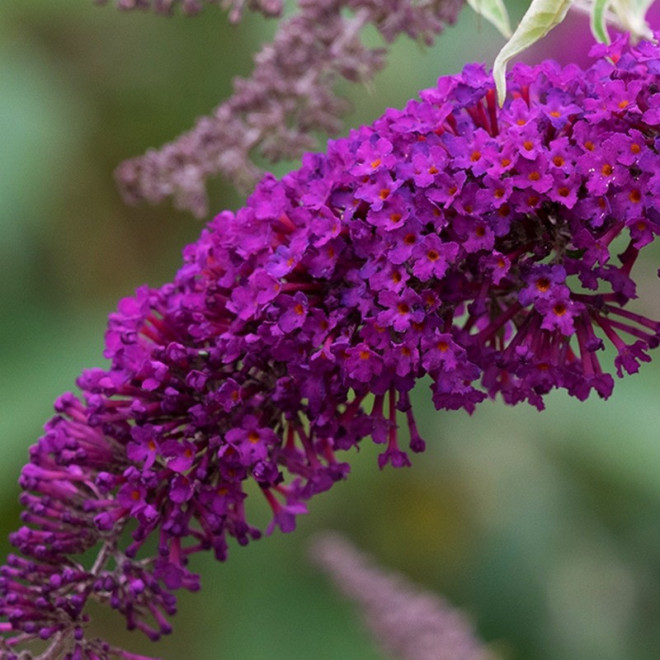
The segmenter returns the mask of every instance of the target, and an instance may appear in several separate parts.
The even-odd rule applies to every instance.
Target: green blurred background
[[[425,383],[414,393],[420,427],[430,446],[410,470],[378,470],[372,445],[353,456],[351,478],[315,500],[294,535],[276,535],[232,552],[225,566],[199,556],[192,567],[203,574],[202,593],[181,595],[174,635],[156,645],[123,631],[121,621],[105,611],[97,623],[98,631],[133,650],[174,660],[376,659],[380,657],[352,610],[306,560],[306,542],[317,529],[338,529],[382,562],[446,597],[470,615],[480,634],[503,659],[651,660],[660,657],[660,415],[657,403],[660,361],[618,384],[610,400],[579,403],[560,393],[549,397],[546,412],[485,402],[471,418],[463,413],[435,413]],[[57,394],[71,388],[81,368],[100,364],[106,314],[143,282],[156,285],[169,280],[179,264],[181,247],[199,234],[200,222],[167,207],[126,208],[115,191],[111,172],[120,161],[175,137],[230,93],[232,76],[250,73],[252,52],[273,30],[273,24],[251,16],[239,27],[228,27],[224,14],[212,6],[196,19],[120,12],[82,0],[2,0],[0,11],[0,435],[4,452],[0,467],[0,551],[10,551],[5,536],[18,525],[17,476]],[[467,60],[491,62],[503,40],[467,9],[456,26],[446,31],[432,50],[401,40],[392,51],[390,68],[369,88],[346,88],[356,107],[349,124],[373,120],[389,105],[400,106],[420,88],[431,86],[439,74],[457,72]],[[660,286],[655,276],[658,250],[641,263],[639,310],[660,319]],[[242,200],[228,185],[212,183],[212,209],[235,208]],[[567,32],[543,47],[565,55]],[[571,45],[591,41],[584,25],[574,29]],[[525,2],[508,3],[515,17],[521,16]]]

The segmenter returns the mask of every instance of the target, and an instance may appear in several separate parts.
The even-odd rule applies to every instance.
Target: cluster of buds
[[[410,583],[403,575],[384,569],[337,534],[326,532],[318,535],[313,539],[310,549],[310,559],[327,575],[342,594],[356,605],[366,627],[386,656],[398,660],[495,660],[496,656],[490,652],[476,636],[470,619],[442,599]]]
[[[11,537],[22,556],[11,556],[0,572],[0,605],[3,658],[19,658],[23,643],[40,638],[70,658],[138,657],[84,637],[87,600],[104,602],[153,639],[169,631],[177,588],[198,589],[200,580],[187,567],[190,555],[209,548],[224,561],[230,536],[242,545],[262,534],[246,518],[246,482],[254,481],[274,514],[269,529],[292,530],[308,499],[346,476],[349,467],[337,457],[368,437],[382,446],[379,465],[410,465],[402,434],[414,453],[425,448],[415,424],[408,393],[422,377],[429,377],[435,408],[472,410],[483,399],[500,395],[507,404],[526,401],[541,409],[544,395],[556,387],[584,400],[593,389],[603,398],[610,395],[614,379],[604,370],[598,353],[607,343],[615,349],[615,371],[633,373],[660,341],[660,324],[626,308],[636,289],[630,272],[640,252],[660,230],[660,88],[660,49],[647,41],[632,49],[622,41],[598,48],[596,63],[585,71],[548,62],[536,67],[516,66],[508,79],[510,99],[499,109],[491,76],[480,66],[470,65],[459,75],[444,78],[401,110],[388,110],[379,120],[329,144],[327,153],[305,155],[301,168],[278,180],[266,175],[241,210],[220,213],[184,252],[184,263],[173,282],[157,289],[142,287],[110,316],[105,348],[110,368],[88,370],[77,380],[82,396],[64,394],[21,475],[24,526]],[[151,537],[158,541],[155,557],[145,550]]]

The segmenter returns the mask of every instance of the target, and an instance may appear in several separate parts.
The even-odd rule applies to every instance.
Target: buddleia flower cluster
[[[509,100],[498,108],[492,78],[481,65],[468,65],[460,75],[444,77],[401,110],[390,109],[378,120],[328,144],[326,154],[306,154],[300,168],[279,180],[267,175],[240,211],[220,213],[184,252],[184,262],[173,282],[158,288],[142,287],[110,316],[105,346],[110,368],[87,370],[78,380],[80,395],[64,394],[20,478],[24,526],[10,537],[20,554],[10,556],[1,571],[2,658],[17,659],[24,644],[40,638],[68,660],[139,657],[85,636],[88,600],[98,601],[122,613],[128,626],[155,639],[169,632],[177,588],[199,589],[199,579],[187,565],[192,554],[207,549],[224,561],[231,537],[241,546],[262,535],[246,514],[246,484],[251,481],[273,512],[268,530],[292,531],[306,501],[348,475],[343,456],[367,437],[382,447],[378,465],[408,466],[411,452],[423,451],[409,395],[420,378],[428,378],[435,408],[472,411],[481,400],[498,396],[508,405],[525,401],[541,409],[544,395],[557,387],[582,400],[592,392],[608,398],[614,383],[600,349],[612,347],[616,374],[635,373],[660,340],[660,325],[629,308],[637,292],[631,272],[639,254],[659,233],[660,153],[660,49],[648,41],[630,49],[622,39],[610,47],[596,46],[592,68],[516,65],[508,79]],[[157,540],[154,556],[145,549],[149,539]]]
[[[429,46],[448,23],[453,23],[464,4],[463,0],[397,0],[384,6],[381,0],[300,0],[296,12],[281,19],[272,42],[264,46],[254,58],[255,66],[249,78],[235,78],[231,97],[216,107],[210,115],[199,118],[193,128],[160,148],[123,162],[116,170],[116,179],[124,199],[129,203],[145,202],[159,203],[171,195],[176,206],[202,217],[208,216],[208,202],[205,185],[208,178],[220,173],[240,189],[251,190],[264,172],[253,161],[257,153],[270,162],[299,158],[306,152],[318,149],[318,135],[334,136],[341,132],[344,116],[352,106],[335,88],[339,80],[368,85],[385,65],[388,46],[402,34]],[[277,16],[278,0],[251,0],[246,7]],[[382,39],[383,45],[377,48],[367,45],[364,33],[367,27],[374,29]],[[245,0],[230,0],[230,19],[238,20]],[[150,0],[130,0],[117,3],[124,8],[149,8]],[[155,10],[168,11],[173,5],[172,0],[153,2]],[[183,0],[183,7],[201,7],[199,0]]]
[[[475,635],[470,620],[444,600],[412,584],[402,575],[385,569],[375,563],[373,559],[359,551],[348,541],[335,533],[325,532],[314,537],[310,546],[310,559],[328,575],[341,594],[356,605],[367,629],[387,657],[399,660],[495,660],[497,656],[491,653]]]

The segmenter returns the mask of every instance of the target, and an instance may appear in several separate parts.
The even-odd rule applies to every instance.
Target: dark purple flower
[[[626,307],[636,294],[631,272],[641,250],[660,230],[657,188],[660,159],[656,126],[643,123],[660,60],[660,49],[650,44],[630,49],[617,41],[591,69],[516,66],[508,81],[513,99],[498,109],[492,80],[479,66],[440,81],[421,98],[328,146],[328,154],[306,157],[301,168],[278,181],[266,176],[242,209],[220,214],[184,253],[184,264],[172,283],[157,289],[141,288],[110,316],[105,348],[111,367],[86,371],[77,382],[83,394],[62,396],[21,477],[24,526],[11,537],[24,558],[12,557],[0,571],[2,657],[15,658],[23,641],[47,639],[55,650],[68,639],[82,658],[132,657],[81,635],[87,621],[85,603],[90,597],[107,603],[152,639],[168,632],[177,587],[196,589],[199,581],[186,567],[189,555],[207,548],[225,560],[230,536],[242,546],[262,533],[251,525],[245,481],[254,480],[274,513],[270,529],[292,530],[306,500],[344,478],[349,468],[335,456],[370,436],[384,447],[378,464],[409,465],[401,437],[408,436],[411,450],[423,450],[407,394],[419,379],[428,375],[436,408],[471,410],[487,396],[543,407],[543,395],[557,387],[582,400],[593,390],[606,398],[614,385],[597,354],[606,343],[614,348],[617,374],[634,373],[660,341],[660,325]],[[97,557],[89,571],[81,569],[80,555],[94,551]],[[614,239],[629,241],[618,257],[612,255]],[[150,538],[156,538],[156,557],[145,556]],[[132,531],[126,548],[119,542],[129,523]]]

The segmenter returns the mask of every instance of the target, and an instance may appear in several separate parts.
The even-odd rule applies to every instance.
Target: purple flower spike
[[[83,396],[62,396],[21,477],[24,526],[11,537],[22,556],[11,556],[0,570],[0,653],[11,659],[33,638],[47,640],[52,658],[67,647],[69,658],[133,657],[85,636],[87,599],[107,603],[153,640],[169,632],[177,588],[198,589],[200,580],[187,567],[192,553],[211,548],[219,560],[227,558],[228,536],[243,545],[262,534],[249,523],[246,481],[255,481],[274,513],[269,529],[292,530],[308,499],[346,476],[348,468],[336,455],[369,437],[384,446],[378,464],[409,465],[399,434],[409,435],[412,452],[424,449],[408,396],[418,379],[429,375],[435,407],[471,411],[487,396],[543,407],[543,395],[558,387],[583,400],[593,391],[607,398],[614,383],[596,355],[605,344],[615,347],[617,374],[634,373],[660,342],[660,324],[626,308],[636,294],[631,272],[640,251],[660,232],[658,131],[653,114],[660,48],[647,42],[636,49],[616,42],[591,69],[517,66],[508,79],[512,99],[498,109],[491,77],[476,64],[457,76],[439,79],[437,88],[328,146],[327,155],[308,155],[301,168],[278,181],[267,175],[241,210],[219,214],[184,253],[184,264],[172,283],[157,289],[141,288],[111,315],[105,344],[111,368],[86,371],[78,381]],[[97,559],[86,569],[79,558],[94,549]],[[128,523],[133,531],[126,548],[119,542]],[[155,558],[146,553],[149,538],[157,540]],[[629,243],[617,258],[614,239]]]
[[[472,623],[467,616],[433,593],[423,591],[400,574],[389,571],[375,564],[372,558],[362,553],[347,540],[332,532],[325,532],[314,538],[310,547],[310,559],[329,576],[337,589],[355,605],[375,643],[386,656],[400,660],[495,660],[496,656],[476,635]]]

